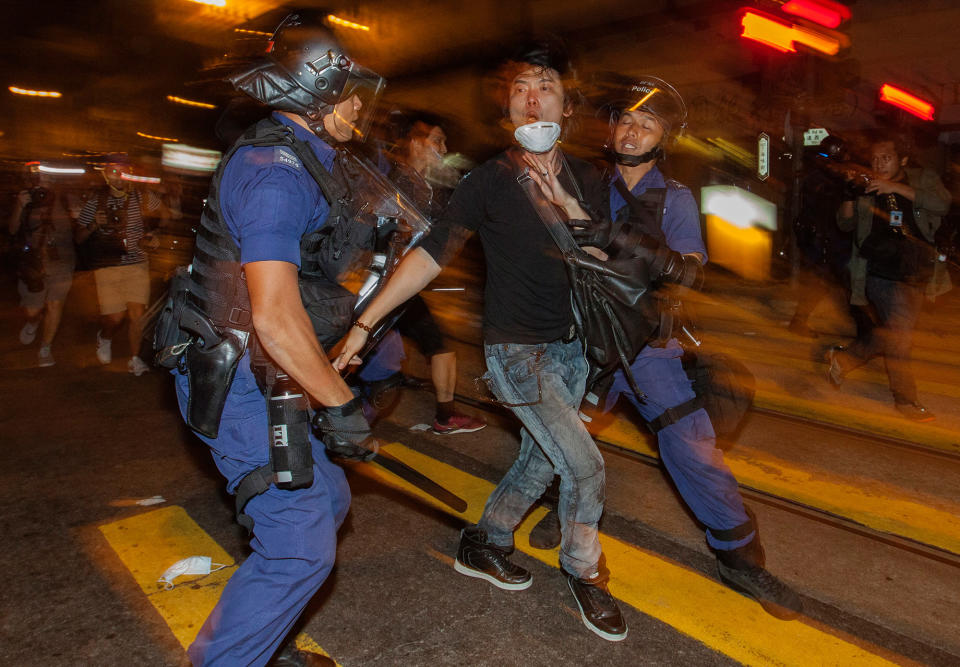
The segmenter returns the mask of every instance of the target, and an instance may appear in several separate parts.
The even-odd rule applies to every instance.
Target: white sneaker
[[[150,370],[149,366],[138,356],[133,356],[128,362],[128,372],[133,374],[138,377]]]
[[[49,367],[55,365],[55,361],[52,355],[50,345],[43,345],[39,348],[38,355],[38,363],[39,367]]]
[[[112,341],[109,339],[103,339],[99,330],[97,336],[96,356],[99,362],[103,365],[107,365],[111,363],[112,359]]]
[[[20,342],[24,345],[30,345],[35,340],[37,332],[39,328],[39,321],[32,322],[28,321],[24,325],[20,331],[19,336]]]

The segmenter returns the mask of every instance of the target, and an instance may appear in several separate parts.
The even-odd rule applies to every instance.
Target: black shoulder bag
[[[612,375],[618,366],[623,368],[627,380],[638,399],[643,400],[646,395],[639,389],[629,366],[659,325],[658,305],[651,288],[652,278],[648,263],[631,258],[601,261],[578,247],[557,209],[545,199],[537,184],[530,178],[528,170],[515,160],[521,170],[517,180],[543,223],[560,249],[570,282],[572,303],[576,327],[585,347],[585,352],[590,368],[586,386],[588,392]],[[564,159],[564,167],[581,201],[582,196],[575,178]]]

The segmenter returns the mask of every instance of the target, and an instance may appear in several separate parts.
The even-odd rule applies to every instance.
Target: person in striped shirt
[[[157,211],[161,205],[160,197],[149,191],[143,193],[132,188],[122,175],[132,173],[130,162],[125,155],[111,154],[102,172],[106,185],[88,199],[78,218],[77,243],[83,245],[94,268],[94,275],[101,318],[101,327],[97,334],[96,355],[100,364],[107,365],[112,362],[112,341],[115,334],[119,333],[126,319],[131,356],[127,365],[128,371],[139,377],[150,369],[138,355],[142,333],[141,319],[150,295],[148,256],[144,250],[156,242],[145,230],[142,211]]]

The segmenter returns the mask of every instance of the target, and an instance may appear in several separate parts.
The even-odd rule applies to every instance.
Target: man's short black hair
[[[389,138],[390,142],[396,144],[414,137],[419,125],[431,129],[435,127],[445,128],[445,119],[437,114],[419,110],[395,110],[388,115]]]
[[[499,101],[505,117],[509,115],[509,100],[511,87],[516,76],[531,67],[554,70],[559,74],[564,91],[564,107],[576,110],[584,101],[577,78],[577,74],[568,51],[563,41],[553,36],[533,38],[521,44],[501,65],[498,72]]]
[[[878,130],[868,136],[869,145],[871,148],[876,145],[882,143],[892,143],[898,158],[910,157],[912,144],[908,137],[902,133],[888,130]]]

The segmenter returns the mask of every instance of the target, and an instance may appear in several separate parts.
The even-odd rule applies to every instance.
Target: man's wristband
[[[352,326],[359,328],[363,330],[368,333],[372,333],[372,328],[364,323],[358,319],[353,322]]]

